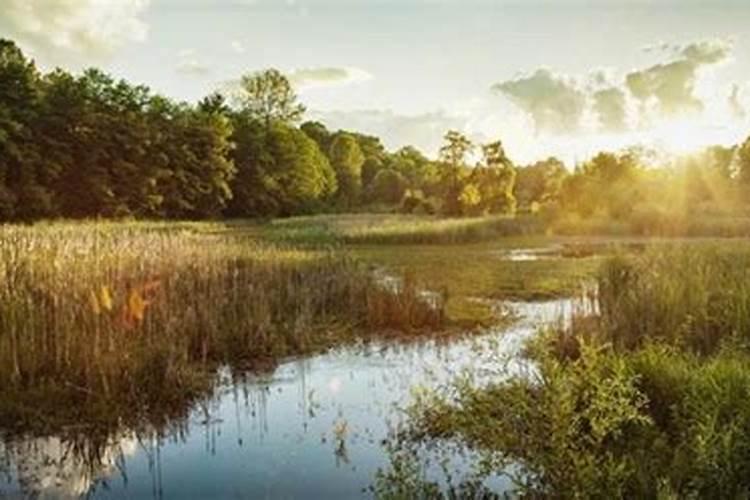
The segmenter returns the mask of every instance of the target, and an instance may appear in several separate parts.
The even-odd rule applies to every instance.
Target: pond
[[[96,498],[291,498],[322,499],[367,497],[376,471],[388,464],[383,442],[405,417],[402,408],[410,402],[415,387],[437,387],[468,368],[477,376],[489,378],[502,370],[500,359],[515,359],[517,369],[526,369],[516,356],[523,341],[543,323],[567,318],[576,305],[572,300],[562,300],[536,303],[503,302],[502,306],[519,318],[508,326],[470,337],[403,343],[371,343],[340,348],[321,355],[284,362],[270,375],[254,376],[237,383],[227,376],[211,400],[194,408],[188,421],[175,426],[174,430],[160,437],[122,433],[94,451],[81,442],[67,442],[55,437],[0,442],[0,498],[75,498],[81,496]],[[500,490],[508,486],[499,481],[492,486]]]

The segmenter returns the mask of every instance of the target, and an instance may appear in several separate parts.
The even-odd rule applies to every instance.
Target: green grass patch
[[[543,232],[540,220],[534,217],[489,216],[465,218],[443,218],[435,216],[426,216],[387,214],[341,214],[337,215],[321,215],[275,220],[264,228],[266,234],[271,240],[304,243],[338,242],[350,244],[379,244],[398,245],[421,244],[453,244],[485,241],[510,236],[533,234],[539,234]]]

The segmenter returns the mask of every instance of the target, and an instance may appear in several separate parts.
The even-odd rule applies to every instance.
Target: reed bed
[[[601,332],[607,340],[622,348],[633,349],[648,341],[664,340],[703,354],[714,353],[727,339],[739,339],[745,342],[750,341],[750,252],[744,243],[723,242],[660,246],[637,256],[625,256],[609,260],[602,268],[598,280]]]
[[[410,332],[442,326],[442,305],[418,300],[415,289],[384,290],[358,262],[335,250],[292,248],[234,235],[215,225],[183,225],[172,229],[162,224],[101,224],[91,223],[32,227],[6,226],[0,228],[0,385],[3,389],[0,405],[0,424],[8,425],[50,421],[57,415],[65,422],[91,418],[92,411],[99,420],[133,417],[164,408],[181,408],[184,403],[209,389],[217,366],[227,363],[236,367],[257,369],[282,356],[318,349],[354,336],[386,329]]]
[[[486,241],[501,237],[544,233],[540,219],[532,217],[489,216],[465,218],[444,218],[428,216],[359,214],[345,215],[300,217],[272,222],[269,230],[276,238],[294,241],[314,241],[329,240],[352,244],[450,244]]]

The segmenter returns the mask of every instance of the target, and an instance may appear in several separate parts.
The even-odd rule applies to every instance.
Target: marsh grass
[[[638,255],[619,255],[608,260],[598,274],[598,308],[582,309],[570,324],[544,330],[528,345],[526,353],[533,368],[527,373],[508,376],[481,388],[459,379],[442,391],[424,396],[412,407],[413,424],[401,437],[401,450],[457,441],[480,453],[485,473],[508,474],[515,483],[520,497],[534,498],[747,498],[750,487],[750,364],[747,284],[750,252],[743,243],[695,244],[657,246]]]
[[[53,426],[56,421],[110,423],[123,419],[158,418],[166,413],[183,411],[185,403],[210,390],[217,366],[225,364],[244,369],[261,369],[280,357],[323,348],[361,334],[387,330],[407,332],[441,328],[443,306],[419,300],[413,286],[395,292],[379,286],[363,266],[339,251],[327,249],[302,249],[271,244],[227,231],[219,225],[113,224],[89,223],[0,228],[0,385],[3,389],[0,405],[0,422],[6,427]]]
[[[739,338],[745,341],[750,341],[750,252],[744,243],[705,243],[662,246],[637,256],[623,256],[609,260],[601,269],[598,280],[601,331],[607,340],[622,348],[633,349],[648,341],[662,339],[702,354],[714,353],[726,339]]]
[[[584,217],[573,214],[559,214],[546,220],[545,225],[550,232],[559,235],[639,236],[672,238],[685,237],[743,238],[750,237],[750,218],[746,215],[721,215],[681,214],[656,211],[636,211],[628,218],[619,220],[600,215]]]
[[[449,244],[479,242],[503,237],[544,233],[540,219],[532,217],[491,216],[463,218],[442,218],[434,216],[421,216],[374,214],[339,215],[302,217],[273,221],[269,229],[271,235],[279,240],[302,242],[338,241],[349,244],[387,244],[391,245],[412,244]]]

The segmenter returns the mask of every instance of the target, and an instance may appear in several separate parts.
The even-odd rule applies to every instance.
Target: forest
[[[77,75],[58,69],[44,74],[11,40],[0,41],[0,221],[29,221],[62,218],[208,219],[227,218],[266,218],[317,213],[358,212],[394,212],[456,216],[534,214],[562,230],[600,223],[607,227],[623,227],[636,234],[689,233],[707,230],[725,226],[714,221],[736,219],[746,214],[750,177],[750,139],[736,146],[715,146],[691,155],[672,157],[638,147],[601,154],[570,168],[554,157],[528,165],[516,165],[506,153],[501,140],[477,145],[457,130],[446,131],[438,157],[433,158],[411,146],[388,152],[379,138],[347,130],[330,131],[323,123],[304,121],[305,110],[288,79],[274,68],[245,75],[238,90],[228,97],[216,92],[193,104],[176,101],[93,68]]]

